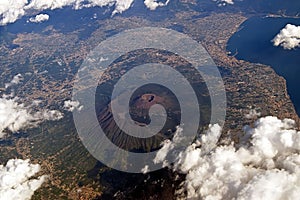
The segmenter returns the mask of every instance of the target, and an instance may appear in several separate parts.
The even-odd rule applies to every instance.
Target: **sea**
[[[287,24],[300,25],[300,18],[276,17],[252,17],[247,20],[240,26],[238,31],[229,39],[227,46],[227,50],[238,59],[249,61],[249,62],[265,64],[271,66],[276,72],[278,74],[286,79],[288,93],[295,107],[297,114],[300,115],[300,48],[296,48],[291,50],[286,50],[279,46],[273,46],[272,40]]]

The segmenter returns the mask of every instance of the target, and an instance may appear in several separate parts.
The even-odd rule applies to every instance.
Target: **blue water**
[[[288,18],[271,18],[253,17],[244,22],[241,26],[239,31],[232,36],[228,42],[227,48],[232,54],[236,54],[236,58],[256,63],[260,63],[270,65],[276,72],[278,74],[282,76],[286,79],[288,92],[299,116],[300,114],[300,92],[299,88],[300,84],[300,48],[292,50],[285,50],[281,47],[274,47],[271,41],[287,23],[296,25],[300,25],[300,19]]]

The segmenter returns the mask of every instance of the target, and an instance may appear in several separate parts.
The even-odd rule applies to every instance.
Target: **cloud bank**
[[[253,127],[245,127],[245,133],[239,144],[235,146],[231,145],[227,146],[216,146],[216,142],[221,131],[218,126],[211,126],[205,137],[201,138],[181,152],[176,152],[176,161],[168,167],[179,172],[186,174],[186,179],[181,189],[177,191],[178,197],[184,199],[204,199],[225,200],[230,199],[245,200],[251,199],[255,200],[264,199],[283,200],[287,199],[294,200],[299,199],[300,189],[300,133],[293,128],[295,122],[289,119],[281,120],[275,117],[265,117],[256,121]],[[170,154],[174,153],[171,149],[168,153]],[[166,151],[157,153],[166,154]],[[167,146],[172,146],[172,142]],[[166,161],[160,160],[164,164]]]
[[[0,25],[5,25],[9,23],[13,23],[14,22],[25,14],[24,6],[27,4],[27,0],[20,0],[16,1],[12,0],[1,0],[0,3]]]
[[[7,200],[11,199],[18,200],[29,200],[36,190],[43,184],[46,179],[45,175],[33,179],[31,177],[37,174],[40,170],[40,165],[36,164],[30,164],[29,160],[12,159],[7,162],[6,166],[0,164],[0,200]]]
[[[275,47],[276,46],[281,46],[285,49],[286,49],[290,50],[295,48],[300,47],[300,26],[296,26],[291,24],[287,24],[274,38],[272,41]]]
[[[0,25],[4,25],[15,22],[18,19],[27,14],[31,11],[40,12],[49,9],[53,10],[56,9],[60,9],[66,6],[71,6],[75,9],[80,9],[88,7],[93,7],[97,6],[102,7],[107,6],[112,7],[113,5],[114,9],[112,15],[116,14],[121,13],[129,9],[133,5],[134,0],[30,0],[17,0],[19,1],[11,0],[0,0]],[[170,1],[168,0],[164,3],[157,0],[145,0],[144,2],[145,6],[151,10],[155,10],[158,7],[167,5]]]
[[[49,15],[45,14],[38,14],[40,15],[36,15],[36,16],[29,19],[29,22],[38,23],[43,22],[49,20]]]

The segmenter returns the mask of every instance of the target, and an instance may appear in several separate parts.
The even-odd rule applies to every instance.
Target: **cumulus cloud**
[[[21,100],[16,97],[12,98],[4,97],[0,99],[0,138],[7,134],[7,130],[13,132],[17,132],[23,129],[37,126],[37,125],[46,120],[58,120],[63,117],[62,113],[56,110],[51,110],[45,109],[41,111],[34,111],[34,104],[26,106],[25,104],[18,102]]]
[[[51,9],[51,10],[55,9],[62,8],[65,6],[75,5],[76,3],[80,3],[83,1],[81,0],[31,0],[29,4],[25,6],[26,11],[27,10],[29,9],[40,10]]]
[[[111,15],[124,12],[130,8],[134,1],[135,0],[30,0],[32,1],[24,0],[17,0],[19,1],[11,0],[1,0],[0,5],[0,25],[4,25],[15,22],[15,21],[31,11],[42,11],[48,9],[58,9],[62,8],[66,6],[71,6],[75,9],[79,9],[89,7],[100,6],[98,7],[110,6],[108,7],[114,6],[114,10]],[[160,6],[164,6],[168,4],[169,0],[165,3],[159,2],[156,0],[145,0],[144,3],[149,9],[153,10]]]
[[[276,46],[281,46],[285,49],[286,49],[290,50],[295,48],[300,47],[300,26],[296,26],[291,24],[287,24],[274,38],[272,41],[275,47]]]
[[[144,4],[147,5],[145,6],[151,10],[155,10],[157,7],[166,6],[169,2],[169,0],[168,0],[164,3],[165,2],[159,2],[156,0],[144,0]]]
[[[37,23],[43,22],[49,20],[49,15],[45,14],[40,14],[38,15],[34,16],[36,17],[31,17],[29,20],[30,22]]]
[[[34,127],[46,120],[58,120],[63,117],[62,113],[56,110],[42,109],[39,108],[38,101],[33,101],[30,105],[26,105],[22,103],[20,98],[16,97],[12,94],[8,95],[3,94],[0,98],[0,138],[6,135],[7,131],[16,132],[26,128]],[[23,76],[19,74],[14,77],[10,83],[6,84],[6,87],[9,87],[14,84],[18,84]]]
[[[115,3],[115,8],[112,14],[115,15],[113,14],[121,13],[125,11],[130,8],[134,0],[117,0]]]
[[[36,190],[41,187],[45,180],[46,180],[46,176],[44,175],[37,178],[30,178],[36,175],[40,170],[40,164],[32,164],[27,160],[16,159],[12,159],[7,162],[6,166],[0,164],[0,200],[6,200],[10,199],[19,200],[29,200]]]
[[[208,144],[210,151],[203,150],[203,146],[207,141],[200,139],[193,144],[189,146],[183,151],[177,154],[177,158],[173,165],[169,165],[172,169],[180,172],[186,174],[186,178],[184,182],[181,190],[177,191],[179,198],[186,199],[214,199],[219,200],[236,199],[240,200],[245,199],[283,199],[298,199],[300,192],[300,132],[294,129],[295,122],[289,119],[279,120],[278,118],[270,116],[258,119],[253,127],[246,127],[244,135],[239,145],[217,146],[213,147],[212,144]],[[217,141],[221,129],[217,127],[211,126],[205,137],[211,138],[208,141]],[[168,153],[173,153],[171,149]]]
[[[79,101],[77,101],[67,100],[65,101],[64,102],[64,109],[71,112],[75,110],[76,108],[79,112],[83,107],[82,104],[81,106]]]
[[[14,22],[25,14],[24,6],[29,2],[26,0],[17,0],[19,1],[11,0],[1,0],[0,3],[0,25],[6,25],[6,24]]]
[[[182,131],[183,130],[182,127],[178,126],[175,133],[173,138],[172,141],[167,139],[168,140],[164,140],[161,145],[162,145],[162,148],[157,152],[156,156],[153,161],[155,164],[164,162],[163,163],[163,165],[164,167],[168,165],[169,164],[166,158],[168,153],[173,150],[181,142],[183,138]],[[176,153],[176,148],[175,151]]]

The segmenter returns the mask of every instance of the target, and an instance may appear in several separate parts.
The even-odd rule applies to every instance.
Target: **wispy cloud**
[[[20,74],[18,74],[14,76],[13,79],[9,82],[11,83],[6,83],[5,86],[6,89],[14,85],[16,85],[20,83],[23,79],[23,76]]]

